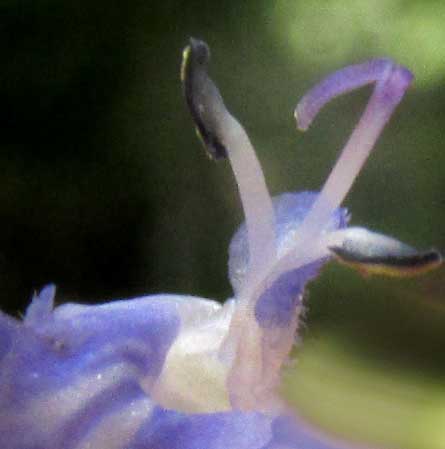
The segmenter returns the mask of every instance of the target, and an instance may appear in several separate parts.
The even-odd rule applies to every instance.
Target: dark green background
[[[297,133],[291,112],[303,92],[331,70],[374,56],[390,56],[414,70],[417,80],[394,116],[346,201],[354,224],[369,226],[418,246],[445,249],[445,158],[444,154],[445,100],[445,7],[442,2],[394,1],[365,2],[264,0],[214,2],[178,1],[5,1],[0,2],[0,124],[0,262],[1,308],[16,315],[23,311],[33,290],[51,281],[58,285],[58,300],[93,302],[159,292],[187,293],[222,299],[232,294],[226,276],[227,244],[242,216],[234,183],[228,165],[209,162],[196,139],[181,93],[179,70],[182,49],[191,35],[207,40],[212,50],[211,74],[220,86],[230,110],[243,122],[259,154],[271,192],[320,188],[365,104],[370,89],[348,95],[329,106],[306,135]],[[445,341],[444,270],[414,280],[365,280],[345,268],[330,266],[312,287],[303,330],[307,343],[300,351],[300,370],[290,376],[290,391],[308,415],[334,429],[394,447],[435,449],[445,447],[445,433],[439,424],[445,420],[444,347]],[[393,376],[395,387],[384,387],[381,380]],[[419,418],[420,403],[429,405]],[[399,387],[398,397],[387,394]]]

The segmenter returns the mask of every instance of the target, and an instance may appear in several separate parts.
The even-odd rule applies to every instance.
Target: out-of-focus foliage
[[[335,334],[330,333],[318,339],[311,339],[299,356],[298,369],[289,374],[287,378],[286,391],[291,403],[297,405],[307,418],[320,423],[327,429],[339,435],[346,436],[358,442],[368,441],[379,447],[400,447],[406,449],[443,449],[445,442],[445,434],[443,430],[443,422],[445,418],[445,385],[439,378],[414,370],[407,370],[402,373],[397,365],[387,360],[378,362],[357,353],[357,346],[343,339],[337,339]]]
[[[138,0],[114,3],[97,0],[66,2],[51,0],[1,2],[0,141],[0,280],[2,291],[1,307],[15,314],[22,311],[33,289],[51,280],[60,286],[61,297],[79,301],[97,300],[159,292],[182,292],[223,299],[231,294],[226,276],[227,244],[241,218],[235,187],[227,165],[208,162],[193,131],[180,90],[179,67],[181,52],[190,34],[206,40],[213,50],[211,73],[219,85],[230,109],[247,128],[261,160],[272,192],[319,188],[364,106],[369,90],[340,99],[328,107],[305,135],[297,133],[291,112],[301,95],[326,73],[343,65],[382,55],[392,57],[412,68],[418,81],[402,102],[347,201],[354,224],[368,226],[420,247],[432,245],[445,250],[445,155],[443,151],[445,111],[444,5],[440,2],[382,0],[377,2],[299,1],[154,2]],[[346,269],[331,267],[311,288],[303,331],[307,344],[295,353],[301,359],[285,393],[301,404],[307,415],[337,430],[404,449],[439,448],[445,444],[443,427],[445,359],[442,354],[445,340],[444,271],[409,281],[365,280]]]
[[[374,2],[363,0],[348,0],[341,2],[334,0],[323,1],[311,0],[303,2],[295,2],[291,0],[280,0],[276,2],[270,2],[271,14],[281,20],[282,26],[275,29],[281,39],[289,39],[291,44],[306,60],[318,65],[327,67],[338,62],[348,63],[351,56],[358,53],[362,55],[379,53],[383,55],[389,55],[409,67],[417,74],[418,85],[425,86],[440,82],[443,78],[445,63],[445,48],[442,44],[445,40],[445,30],[443,23],[445,16],[445,3],[439,0],[422,2],[393,0],[378,0]]]

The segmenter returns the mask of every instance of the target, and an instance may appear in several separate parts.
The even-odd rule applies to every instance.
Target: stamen
[[[373,275],[382,275],[394,277],[409,277],[423,274],[436,268],[442,264],[442,257],[440,253],[433,249],[425,251],[420,251],[394,238],[359,227],[351,227],[334,232],[327,238],[331,241],[327,244],[329,249],[340,263],[350,266],[366,276]]]
[[[329,218],[334,210],[339,207],[371,151],[378,137],[413,79],[412,73],[407,69],[387,59],[378,59],[359,65],[351,66],[336,72],[328,77],[305,95],[296,109],[296,116],[300,129],[306,129],[323,105],[335,97],[372,82],[376,83],[374,91],[360,120],[350,137],[326,182],[316,202],[303,223],[300,230],[303,235],[310,229],[310,234],[317,233]]]
[[[346,67],[330,75],[309,91],[298,104],[295,111],[298,127],[303,130],[307,129],[321,108],[333,98],[375,81],[375,87],[364,113],[356,126],[314,204],[300,226],[292,249],[280,258],[271,272],[272,279],[277,278],[279,274],[309,263],[320,257],[324,257],[329,251],[322,239],[316,239],[323,230],[334,212],[341,204],[371,151],[376,141],[413,79],[412,72],[388,59],[375,59],[362,64]],[[307,241],[312,241],[313,245],[306,245]]]
[[[262,170],[251,143],[244,129],[226,108],[218,89],[211,79],[207,76],[207,67],[210,57],[210,50],[205,42],[191,38],[190,43],[184,51],[181,75],[186,100],[197,129],[210,156],[215,159],[228,157],[237,182],[245,216],[248,235],[249,249],[249,272],[246,281],[263,270],[269,260],[274,257],[275,249],[274,215],[270,196],[267,188]]]
[[[306,131],[325,104],[337,97],[376,81],[378,80],[382,73],[393,61],[381,58],[368,61],[362,64],[349,66],[335,72],[327,77],[305,94],[296,107],[294,114],[297,124],[298,129],[302,131]]]

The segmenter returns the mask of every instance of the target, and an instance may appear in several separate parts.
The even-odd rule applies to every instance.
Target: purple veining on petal
[[[123,380],[116,385],[112,385],[111,387],[91,398],[86,399],[82,409],[70,416],[66,423],[62,425],[56,436],[54,448],[61,447],[65,449],[75,448],[81,442],[88,439],[89,435],[98,425],[110,415],[115,413],[129,404],[146,396],[135,378],[129,378]]]
[[[161,370],[166,353],[178,332],[180,323],[175,306],[160,297],[121,301],[97,306],[76,306],[77,311],[73,316],[63,310],[69,310],[70,305],[62,306],[54,312],[54,322],[49,326],[39,329],[39,334],[34,334],[30,331],[19,332],[10,358],[4,361],[3,373],[7,367],[18,374],[8,380],[13,396],[19,401],[35,394],[59,389],[69,384],[78,377],[87,373],[99,372],[117,363],[128,363],[129,368],[143,371],[138,374],[156,377]],[[36,375],[40,376],[38,385],[34,379]],[[137,362],[136,366],[131,365],[133,361]]]
[[[56,338],[67,342],[68,349],[72,352],[86,355],[82,362],[84,368],[93,369],[102,369],[109,364],[116,363],[116,360],[136,362],[136,368],[140,369],[144,375],[156,376],[160,372],[166,352],[177,335],[179,323],[176,307],[162,297],[147,297],[141,299],[118,301],[98,306],[85,306],[82,312],[74,314],[72,318],[64,315],[64,307],[71,307],[67,305],[59,307],[56,312],[56,317],[61,317],[58,321]],[[103,351],[102,348],[112,348],[112,351]]]
[[[159,374],[159,368],[156,367],[162,366],[162,360],[158,360],[167,352],[163,348],[164,345],[162,339],[160,339],[159,352],[154,356],[154,360],[147,358],[147,355],[141,345],[133,347],[132,343],[123,336],[121,342],[116,343],[111,353],[97,353],[94,363],[87,366],[85,366],[85,371],[90,373],[99,372],[115,364],[117,360],[132,367],[132,368],[138,376],[152,375],[153,376]],[[100,351],[100,346],[96,348]],[[153,360],[156,362],[152,364]],[[95,350],[94,346],[92,349]]]
[[[130,396],[137,391],[136,397],[147,397],[147,379],[155,377],[160,373],[168,350],[180,330],[181,297],[162,295],[112,303],[96,306],[65,305],[55,309],[51,319],[37,330],[9,317],[0,315],[0,334],[5,345],[3,357],[0,362],[0,433],[5,441],[11,442],[8,448],[29,448],[29,441],[41,442],[46,449],[62,447],[63,437],[58,444],[51,446],[60,426],[67,422],[77,422],[92,416],[95,410],[99,410],[97,416],[117,412],[117,404],[128,404],[128,395],[122,394],[121,388],[125,389],[125,375],[129,380]],[[78,439],[83,438],[79,430]]]
[[[153,413],[151,420],[146,422],[136,436],[130,447],[134,449],[224,449],[261,449],[271,438],[270,424],[271,418],[259,413],[244,413],[235,411],[224,413],[186,415],[172,410],[157,408]]]

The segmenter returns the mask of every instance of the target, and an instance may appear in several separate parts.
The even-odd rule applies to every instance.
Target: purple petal
[[[284,414],[276,417],[256,412],[243,412],[235,411],[223,413],[187,415],[170,410],[156,408],[151,417],[141,428],[129,447],[133,449],[265,449],[347,449],[352,447],[343,442],[332,439],[314,431],[304,423],[294,416]]]
[[[91,445],[91,440],[99,440],[106,441],[106,435],[113,431],[112,425],[116,425],[115,415],[120,416],[122,412],[131,413],[131,409],[134,403],[144,403],[146,416],[150,414],[151,410],[150,404],[147,400],[146,395],[139,384],[137,378],[128,377],[113,385],[90,399],[86,400],[81,409],[74,413],[60,426],[52,437],[51,441],[55,448],[73,449],[79,447],[79,443],[96,448],[98,444]],[[119,439],[128,440],[128,436],[124,433],[126,429],[121,425],[119,435],[114,437],[115,441],[119,441]],[[135,418],[136,424],[139,420]],[[108,447],[112,444],[108,443]]]
[[[37,329],[38,327],[52,319],[52,313],[54,305],[54,300],[56,288],[54,284],[50,284],[45,286],[40,293],[34,295],[31,303],[28,307],[26,311],[25,320],[26,325],[33,327]]]
[[[263,293],[256,304],[255,315],[260,325],[265,328],[286,326],[291,322],[295,308],[300,304],[302,294],[306,284],[317,275],[320,268],[328,259],[323,258],[317,261],[283,274]],[[291,245],[298,231],[298,227],[314,203],[318,194],[314,192],[301,192],[297,193],[286,193],[275,197],[273,201],[275,216],[275,231],[277,236],[278,256]],[[236,295],[239,291],[247,271],[249,256],[245,225],[243,224],[234,236],[230,245],[229,274]],[[347,209],[338,209],[334,214],[327,227],[327,231],[338,229],[347,225]]]
[[[0,312],[0,369],[2,366],[3,360],[10,351],[13,344],[17,325],[15,320],[5,315]],[[0,393],[3,391],[4,385],[0,384]],[[1,394],[0,396],[0,406],[1,404]],[[1,371],[0,373],[0,379],[1,377]]]
[[[270,427],[271,419],[263,414],[253,412],[249,413],[235,412],[186,415],[174,411],[156,408],[151,419],[145,423],[136,436],[130,447],[134,449],[250,449],[260,449],[270,441],[271,435]]]
[[[269,444],[261,449],[358,449],[363,446],[349,444],[343,441],[325,435],[311,428],[297,417],[288,415],[281,415],[274,420],[272,424],[272,438]]]
[[[307,283],[318,275],[320,269],[327,259],[323,259],[286,273],[280,277],[262,294],[257,303],[255,309],[255,316],[260,326],[264,328],[285,327],[289,326],[293,320],[296,307],[301,305],[304,289]]]
[[[294,193],[284,193],[273,198],[273,203],[275,218],[275,228],[278,256],[287,247],[292,240],[296,230],[312,206],[318,194],[315,192],[296,192]],[[229,278],[236,296],[239,294],[241,287],[246,276],[250,257],[249,250],[246,225],[243,223],[234,235],[231,241],[229,249]],[[339,224],[340,228],[346,224],[346,210],[343,209],[342,215],[343,225]]]
[[[40,304],[30,306],[33,327],[0,313],[0,434],[3,447],[10,449],[75,447],[91,434],[96,435],[99,428],[122,413],[134,408],[138,409],[139,421],[149,414],[152,404],[146,391],[160,373],[168,350],[180,330],[182,304],[188,304],[188,298],[167,295],[115,302],[97,306],[83,306],[70,304],[59,307],[49,316],[40,305],[48,302],[50,290],[44,290],[44,294],[33,298]],[[124,425],[120,423],[120,438],[126,438]],[[108,435],[101,430],[102,437]],[[43,322],[38,323],[39,316]]]

